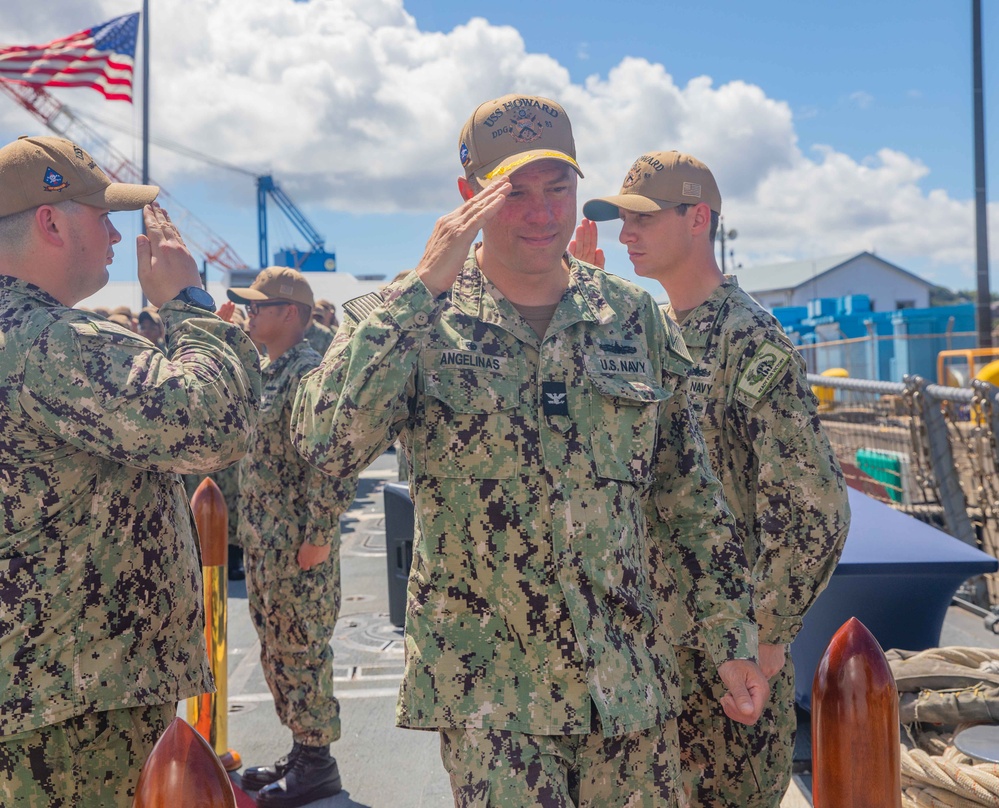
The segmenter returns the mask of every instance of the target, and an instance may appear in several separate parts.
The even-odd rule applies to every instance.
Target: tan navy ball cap
[[[563,108],[556,102],[543,97],[509,94],[480,105],[464,125],[459,140],[459,158],[467,178],[474,177],[484,186],[521,168],[533,160],[552,159],[567,163],[582,177],[582,173],[576,161],[576,152],[570,122]]]
[[[42,206],[70,200],[83,204],[113,211],[136,210],[153,201],[159,192],[158,186],[113,182],[97,165],[90,155],[79,146],[63,138],[45,136],[33,137],[24,136],[0,149],[0,218]]]
[[[629,171],[618,195],[587,201],[583,207],[583,216],[594,221],[603,221],[618,218],[622,209],[630,212],[647,213],[676,207],[680,205],[706,203],[712,211],[721,214],[721,196],[716,182],[708,167],[692,156],[675,151],[646,153],[637,159]]]
[[[299,271],[289,267],[272,266],[262,270],[249,288],[232,288],[227,290],[227,297],[236,303],[243,304],[256,301],[273,300],[282,300],[300,303],[314,308],[314,297],[310,286],[304,275]]]
[[[151,306],[147,306],[140,311],[136,318],[139,323],[147,319],[149,319],[161,328],[163,325],[163,321],[156,308]]]

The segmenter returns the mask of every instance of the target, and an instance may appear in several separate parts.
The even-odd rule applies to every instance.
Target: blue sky
[[[679,85],[706,74],[717,86],[736,79],[760,86],[769,97],[788,102],[794,114],[796,131],[803,146],[824,142],[860,160],[887,145],[917,157],[933,168],[927,186],[942,187],[952,193],[970,193],[972,186],[971,2],[839,0],[835,3],[800,3],[769,0],[704,4],[641,2],[567,4],[516,1],[492,4],[486,16],[493,24],[517,27],[529,51],[550,54],[569,70],[575,83],[595,74],[605,75],[627,55],[640,56],[663,65]],[[425,30],[447,31],[469,18],[469,4],[435,0],[408,0],[405,7]],[[999,13],[990,14],[987,1],[984,10],[988,94],[999,76]]]
[[[740,232],[731,246],[745,273],[755,265],[868,249],[937,283],[964,289],[974,285],[971,41],[971,2],[888,1],[805,3],[770,0],[702,6],[665,2],[553,2],[459,3],[443,0],[193,0],[180,4],[151,0],[154,134],[257,173],[271,173],[336,251],[342,271],[387,274],[415,265],[435,219],[456,204],[456,131],[477,103],[508,91],[536,92],[558,98],[570,112],[584,172],[579,201],[616,191],[631,161],[645,150],[679,148],[701,157],[713,168],[723,191],[726,225]],[[153,147],[151,175],[255,266],[257,259],[255,192],[252,177],[217,169]],[[42,16],[29,4],[6,4],[0,11],[0,30],[9,43],[41,42],[137,9],[139,0],[52,0]],[[985,93],[988,145],[999,143],[999,12],[984,2]],[[101,103],[96,93],[78,90],[52,93],[75,111],[126,127],[138,125],[138,107]],[[40,128],[26,113],[0,97],[0,135],[6,140]],[[631,275],[612,223],[600,229],[611,270]],[[273,205],[269,213],[272,248],[302,241]],[[131,247],[121,247],[112,277],[134,277]],[[990,196],[999,195],[999,153],[988,152]],[[118,148],[138,158],[138,146],[113,129],[105,129]],[[992,255],[999,253],[996,205],[991,206]],[[130,239],[136,225],[124,213],[117,223]]]

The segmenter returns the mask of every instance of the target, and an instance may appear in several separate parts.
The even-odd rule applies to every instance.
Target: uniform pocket
[[[590,400],[591,451],[598,476],[611,479],[642,484],[650,483],[657,437],[660,407],[672,394],[647,377],[605,374],[588,367],[588,374],[592,389]]]
[[[463,370],[447,371],[436,370],[427,375],[424,455],[426,472],[431,476],[450,478],[502,479],[516,477],[522,466],[521,436],[515,426],[515,416],[520,403],[520,385],[515,379],[500,375],[482,375]]]

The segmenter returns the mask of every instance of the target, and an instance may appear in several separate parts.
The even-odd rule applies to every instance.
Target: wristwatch
[[[210,294],[200,287],[196,286],[188,286],[180,291],[174,299],[175,300],[201,308],[210,312],[215,312],[217,307],[214,300]]]

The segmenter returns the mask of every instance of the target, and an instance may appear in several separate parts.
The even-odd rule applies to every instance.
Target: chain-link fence
[[[999,387],[976,380],[968,387],[946,387],[930,384],[918,376],[907,376],[899,383],[811,375],[807,376],[820,400],[820,413],[850,486],[948,532],[955,537],[999,558]],[[985,576],[985,586],[967,594],[983,606],[999,607],[999,574]]]

